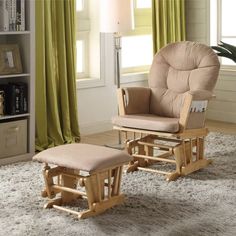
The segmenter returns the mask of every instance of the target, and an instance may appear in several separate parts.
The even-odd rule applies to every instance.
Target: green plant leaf
[[[219,46],[212,46],[211,48],[217,51],[224,53],[230,53],[231,54],[229,51]]]
[[[217,51],[217,55],[221,57],[225,57],[230,59],[234,61],[236,64],[236,47],[232,45],[225,43],[223,41],[219,41],[222,42],[218,44],[218,46],[212,46],[211,48],[216,51]]]
[[[221,41],[221,42],[220,46],[225,48],[232,53],[232,54],[236,59],[236,47],[232,45],[225,43]]]
[[[224,57],[228,58],[232,60],[236,63],[236,59],[231,55],[233,54],[226,53],[228,54],[224,53],[217,53],[218,56]]]

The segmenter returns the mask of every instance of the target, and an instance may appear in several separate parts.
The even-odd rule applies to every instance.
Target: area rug
[[[24,236],[42,236],[54,235],[61,236],[65,235],[69,236],[82,235],[157,235],[180,236],[191,235],[198,236],[223,235],[230,236],[236,235],[236,136],[217,133],[211,133],[207,139],[206,151],[207,157],[213,159],[213,164],[203,170],[199,171],[184,178],[180,178],[174,182],[166,182],[163,176],[139,171],[129,174],[125,174],[123,178],[122,190],[126,195],[126,202],[122,205],[113,208],[103,214],[96,217],[84,220],[77,220],[74,216],[59,212],[54,209],[47,210],[41,209],[46,199],[42,199],[40,195],[43,185],[43,181],[41,173],[42,166],[38,163],[26,162],[0,167],[0,236],[11,236],[15,235]]]

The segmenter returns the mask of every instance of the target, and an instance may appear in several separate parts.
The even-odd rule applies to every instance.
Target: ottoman
[[[77,143],[78,144],[68,144],[51,148],[41,152],[33,157],[33,160],[45,163],[43,174],[45,182],[45,190],[42,191],[42,196],[51,199],[43,208],[54,208],[77,215],[80,218],[85,218],[99,214],[112,207],[123,202],[124,200],[124,195],[120,193],[122,170],[123,165],[132,160],[132,157],[125,152],[101,146]],[[80,212],[64,207],[63,206],[76,200],[77,199],[86,199],[88,203],[88,209]]]

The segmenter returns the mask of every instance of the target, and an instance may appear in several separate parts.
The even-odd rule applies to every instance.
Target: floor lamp
[[[133,23],[133,0],[100,0],[100,32],[105,33],[114,33],[115,59],[116,65],[115,69],[116,71],[116,84],[117,88],[120,88],[120,83],[121,71],[120,66],[121,44],[121,37],[122,33],[132,30],[134,28]],[[119,131],[118,144],[111,147],[121,149],[122,149],[121,137],[121,133]]]

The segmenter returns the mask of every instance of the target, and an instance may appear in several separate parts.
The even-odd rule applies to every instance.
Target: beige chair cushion
[[[105,169],[113,166],[122,164],[127,163],[132,160],[132,157],[123,151],[113,149],[101,146],[92,145],[88,144],[81,144],[68,144],[50,148],[46,150],[41,152],[33,157],[33,160],[50,164],[54,164],[59,166],[73,169],[86,171],[91,173],[96,171]]]
[[[115,125],[123,127],[136,128],[140,129],[156,131],[167,132],[171,132],[175,133],[179,131],[179,119],[177,118],[172,118],[160,117],[155,115],[149,114],[139,114],[135,115],[127,115],[115,117],[113,118],[112,123]]]
[[[126,88],[123,88],[123,89],[125,93],[125,114],[148,114],[149,112],[150,97],[151,93],[151,89],[150,88],[138,87],[130,87]]]
[[[212,91],[215,86],[218,76],[220,64],[217,56],[210,47],[200,43],[184,41],[186,42],[180,42],[169,44],[158,52],[155,56],[149,74],[149,87],[152,89],[150,101],[150,113],[160,116],[171,117],[179,117],[186,91],[205,90]]]

